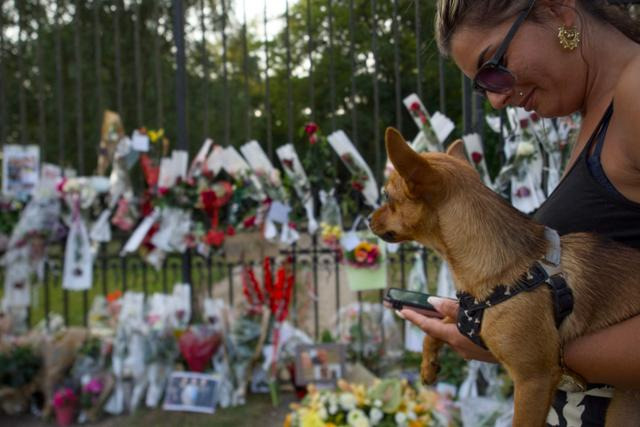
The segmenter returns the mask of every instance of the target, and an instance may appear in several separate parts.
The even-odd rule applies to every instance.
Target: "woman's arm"
[[[620,323],[586,336],[580,337],[565,346],[564,358],[567,367],[584,377],[589,383],[601,383],[623,388],[640,389],[640,315]]]

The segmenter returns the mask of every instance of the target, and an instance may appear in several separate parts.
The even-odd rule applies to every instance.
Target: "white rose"
[[[370,427],[369,420],[366,415],[362,410],[356,409],[352,409],[347,415],[347,422],[349,426],[354,427]]]
[[[379,408],[382,407],[382,401],[380,399],[376,399],[373,404],[374,406]]]
[[[534,145],[529,142],[520,142],[517,147],[516,152],[516,156],[519,157],[525,157],[534,154],[535,150]]]
[[[341,395],[340,394],[339,400],[340,406],[341,406],[346,410],[351,410],[355,408],[357,403],[357,401],[354,395],[350,393],[345,393]]]
[[[372,408],[369,415],[370,421],[373,426],[377,425],[382,419],[384,417],[384,413],[379,409],[375,407],[373,408]]]
[[[337,413],[338,412],[338,408],[337,404],[331,404],[329,407],[329,414],[333,415]]]
[[[404,425],[407,419],[406,415],[402,412],[397,412],[399,413],[396,413],[394,418],[397,425]]]

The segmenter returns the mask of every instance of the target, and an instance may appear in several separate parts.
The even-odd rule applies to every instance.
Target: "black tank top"
[[[549,197],[533,216],[536,221],[554,229],[561,235],[576,232],[593,232],[629,246],[640,249],[640,204],[628,200],[613,186],[606,176],[599,159],[606,133],[613,111],[612,103],[572,167]],[[580,425],[584,427],[604,426],[606,413],[610,399],[588,394],[580,397],[580,410],[576,407],[575,398],[569,399],[567,392],[559,390],[555,393],[552,406],[561,426],[566,426],[565,412],[580,414]],[[589,384],[589,389],[597,388],[602,385]],[[589,155],[594,142],[596,146],[593,155]]]
[[[594,141],[597,145],[594,154],[599,155],[613,111],[612,103],[572,167],[549,197],[533,216],[536,221],[554,229],[561,235],[576,232],[593,232],[629,246],[640,249],[640,204],[629,200],[616,190],[608,180],[598,160],[596,170],[589,170],[589,154]]]

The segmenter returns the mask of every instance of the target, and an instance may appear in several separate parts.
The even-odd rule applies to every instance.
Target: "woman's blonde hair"
[[[437,7],[435,23],[436,40],[441,53],[447,57],[450,53],[450,40],[455,31],[462,25],[474,28],[488,28],[499,24],[526,8],[530,0],[437,0]],[[640,43],[640,23],[631,12],[629,8],[611,5],[605,0],[577,0],[578,8],[584,11],[598,20],[612,25],[636,43]],[[542,21],[535,7],[528,19],[535,22]]]

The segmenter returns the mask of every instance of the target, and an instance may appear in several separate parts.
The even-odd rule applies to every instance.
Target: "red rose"
[[[529,124],[529,120],[525,118],[526,119],[520,119],[519,124],[520,122],[520,126],[522,129],[526,129],[527,128]]]
[[[310,122],[306,124],[304,130],[306,134],[310,136],[314,134],[318,131],[318,126],[317,124],[313,122]]]
[[[158,190],[158,194],[161,196],[163,196],[167,194],[169,190],[169,188],[167,187],[159,187]]]
[[[420,111],[421,109],[420,103],[416,101],[412,103],[409,108],[410,108],[411,111]]]
[[[255,226],[256,221],[256,217],[254,214],[253,216],[246,218],[243,222],[243,226],[246,228],[250,228],[254,226]]]
[[[478,164],[482,161],[483,157],[482,153],[475,151],[471,154],[472,161],[476,164]]]
[[[540,118],[537,113],[533,112],[534,113],[531,113],[530,117],[533,122],[537,122],[541,119]]]
[[[234,236],[236,234],[235,229],[232,225],[228,225],[227,229],[226,230],[226,235],[230,236]]]

